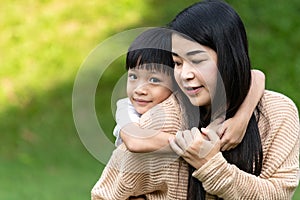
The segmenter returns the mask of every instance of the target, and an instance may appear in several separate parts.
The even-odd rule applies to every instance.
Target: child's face
[[[154,70],[141,69],[137,68],[128,70],[127,89],[127,94],[134,107],[139,114],[143,114],[151,108],[156,105],[160,103],[166,99],[171,95],[172,91],[172,80],[170,76],[162,72],[158,72]]]

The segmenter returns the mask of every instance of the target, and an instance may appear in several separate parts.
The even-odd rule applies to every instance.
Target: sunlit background
[[[79,139],[74,123],[72,113],[72,93],[74,80],[81,65],[95,47],[107,38],[126,30],[142,27],[161,26],[166,24],[181,10],[196,1],[192,0],[92,0],[88,1],[70,0],[61,1],[55,0],[1,0],[0,5],[0,128],[1,133],[0,144],[0,199],[11,200],[19,199],[28,200],[42,199],[46,200],[61,199],[90,199],[90,191],[100,175],[103,165],[88,152]],[[281,0],[227,0],[236,9],[244,21],[248,33],[252,66],[264,72],[266,76],[266,88],[281,92],[288,96],[300,107],[300,80],[300,58],[299,54],[300,44],[300,1],[296,0],[285,1]],[[101,78],[95,99],[97,114],[100,124],[113,142],[112,131],[115,124],[111,109],[111,96],[114,85],[125,72],[123,55],[109,66]],[[300,190],[297,190],[294,199],[300,199]]]

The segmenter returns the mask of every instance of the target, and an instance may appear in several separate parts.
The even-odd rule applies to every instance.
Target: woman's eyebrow
[[[201,50],[195,50],[193,51],[187,52],[186,54],[187,56],[191,56],[201,53],[205,53],[205,51]],[[173,52],[172,51],[172,55],[178,57],[180,56],[176,53],[174,52]]]
[[[186,55],[189,56],[195,55],[196,54],[203,53],[206,51],[200,50],[195,50],[193,51],[187,52]]]

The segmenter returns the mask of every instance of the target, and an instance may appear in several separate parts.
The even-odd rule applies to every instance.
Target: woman
[[[245,28],[238,14],[226,3],[219,1],[203,1],[195,4],[179,13],[169,26],[174,32],[172,36],[172,49],[175,66],[174,74],[177,82],[192,104],[199,107],[201,113],[199,127],[188,131],[177,133],[175,139],[170,141],[171,148],[179,155],[183,157],[190,165],[188,199],[291,199],[298,184],[299,160],[299,118],[297,109],[293,102],[286,96],[266,90],[250,121],[242,142],[234,149],[221,153],[220,148],[220,139],[213,130],[203,128],[225,111],[226,119],[234,116],[246,96],[250,86],[251,78],[247,39]],[[209,79],[204,77],[214,77]]]

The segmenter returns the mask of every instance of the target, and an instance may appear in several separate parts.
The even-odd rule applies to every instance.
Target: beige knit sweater
[[[137,196],[142,194],[146,194],[147,199],[163,200],[178,199],[186,199],[187,191],[188,179],[187,164],[174,153],[160,153],[156,152],[150,153],[135,153],[129,152],[124,144],[121,144],[113,153],[108,163],[102,173],[100,178],[91,191],[92,199],[117,200],[124,200],[129,198],[129,196]],[[173,94],[168,99],[154,107],[141,116],[140,123],[141,128],[158,130],[162,129],[171,134],[176,134],[176,132],[184,127],[182,113],[176,98]]]
[[[244,172],[240,170],[234,165],[228,164],[220,152],[199,169],[194,172],[193,176],[199,179],[203,184],[204,189],[207,191],[206,199],[215,199],[212,195],[216,195],[224,199],[249,200],[287,200],[291,199],[295,190],[298,185],[299,177],[299,118],[298,111],[294,103],[287,97],[278,93],[269,91],[266,91],[260,103],[260,116],[258,125],[261,136],[263,149],[263,165],[261,173],[259,177]],[[108,199],[114,200],[123,199],[121,194],[135,190],[137,194],[142,194],[145,189],[143,186],[154,187],[160,184],[154,183],[167,177],[171,180],[173,175],[174,180],[178,180],[178,169],[174,169],[179,166],[174,162],[172,166],[175,173],[171,173],[171,166],[165,170],[161,167],[162,172],[158,169],[159,165],[153,165],[157,174],[153,176],[149,173],[129,174],[121,170],[117,170],[113,168],[105,169],[100,179],[92,190],[92,195],[93,199]],[[179,178],[180,182],[178,191],[176,195],[166,199],[171,200],[186,198],[187,173],[186,169],[186,165],[181,168]],[[140,156],[140,160],[131,166],[132,172],[137,168],[141,169],[146,165],[151,165],[147,157]],[[136,176],[140,180],[144,179],[141,184],[144,186],[131,184]],[[114,194],[114,197],[103,198],[102,194]],[[121,166],[124,159],[119,160],[115,160],[115,167],[118,162]],[[166,192],[166,185],[161,184],[160,189]],[[147,198],[150,199],[163,199],[154,195]],[[152,160],[156,160],[154,155]],[[145,162],[150,164],[141,164]],[[154,177],[154,180],[148,177]],[[125,174],[129,175],[124,178]],[[124,151],[126,154],[130,152]],[[159,158],[158,162],[162,161]]]
[[[261,113],[258,125],[262,141],[263,153],[263,164],[261,173],[259,177],[246,173],[240,170],[234,165],[228,164],[220,152],[199,169],[192,174],[201,181],[205,190],[209,193],[213,194],[225,199],[246,200],[290,200],[298,184],[299,178],[299,117],[297,109],[295,105],[290,99],[283,95],[275,92],[266,91],[260,103],[260,109]],[[207,195],[207,199],[213,199],[212,196]]]

